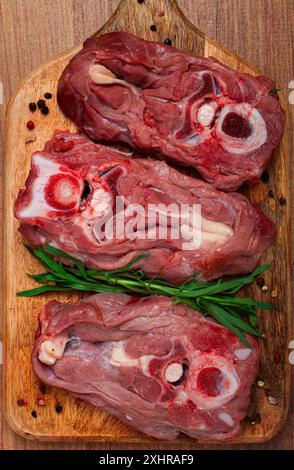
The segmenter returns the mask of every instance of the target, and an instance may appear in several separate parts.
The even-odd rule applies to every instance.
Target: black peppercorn
[[[167,45],[171,45],[172,43],[171,39],[168,38],[164,40],[164,44]]]
[[[262,277],[257,277],[256,282],[259,287],[263,287],[265,284],[264,278]]]
[[[23,399],[19,399],[17,402],[17,404],[20,408],[21,407],[25,405],[25,401]]]
[[[37,101],[37,105],[40,110],[47,105],[46,104],[46,103],[44,99],[40,99]]]
[[[56,413],[58,413],[58,414],[62,412],[63,409],[61,405],[59,404],[57,404],[55,408]]]
[[[46,92],[44,95],[45,98],[47,99],[51,99],[52,98],[52,94],[50,92]]]
[[[155,24],[153,24],[150,26],[150,30],[154,32],[157,31],[157,28]]]
[[[49,113],[49,108],[46,106],[45,106],[41,108],[41,113],[44,115],[48,115]]]
[[[137,0],[139,4],[145,3],[144,2],[144,0]]]
[[[37,413],[35,410],[31,412],[31,414],[33,418],[37,418]]]
[[[267,170],[265,170],[262,174],[261,178],[263,182],[266,182],[264,183],[268,182],[270,177],[269,178],[269,174]]]
[[[274,198],[274,194],[273,190],[269,190],[268,192],[268,196],[271,198]]]
[[[37,107],[36,103],[32,102],[30,103],[29,104],[29,108],[31,112],[35,112],[37,108]]]
[[[286,199],[284,197],[280,197],[279,199],[279,203],[281,206],[286,204]]]

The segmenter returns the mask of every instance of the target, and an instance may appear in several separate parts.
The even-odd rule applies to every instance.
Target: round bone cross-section
[[[64,174],[60,173],[51,176],[45,188],[45,199],[49,206],[58,210],[69,210],[75,208],[79,201],[81,190],[81,181],[69,174]]]
[[[202,369],[199,373],[197,377],[197,388],[199,389],[209,396],[213,396],[214,397],[220,394],[223,384],[223,379],[224,377],[221,370],[216,367],[207,367]]]
[[[165,371],[165,378],[168,382],[172,383],[176,382],[182,377],[183,373],[183,365],[177,362],[173,362],[175,363],[170,363],[167,367]]]
[[[239,390],[240,385],[240,381],[235,369],[229,361],[217,354],[202,354],[196,353],[190,366],[187,384],[187,391],[188,395],[197,405],[200,409],[207,410],[217,408],[231,400]]]

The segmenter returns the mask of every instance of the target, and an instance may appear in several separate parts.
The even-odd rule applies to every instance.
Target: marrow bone
[[[118,79],[116,77],[111,71],[104,66],[99,64],[97,64],[90,67],[89,71],[89,75],[91,79],[95,84],[100,85],[107,85],[118,84],[126,87],[131,89],[135,94],[137,94],[137,90],[135,86],[130,84],[124,80]]]
[[[240,385],[240,379],[234,367],[223,357],[212,354],[206,354],[204,355],[196,355],[190,366],[187,391],[189,400],[190,398],[197,406],[200,410],[210,410],[218,408],[231,400],[238,392]],[[199,379],[205,370],[214,372],[215,370],[219,370],[220,380],[219,385],[215,394],[206,393],[205,388],[199,388]]]
[[[234,233],[232,228],[226,224],[219,222],[209,220],[199,214],[193,214],[190,211],[189,223],[182,224],[181,229],[182,235],[187,239],[191,239],[200,247],[205,249],[209,249],[213,247],[217,247],[223,245]]]
[[[199,124],[200,124],[204,127],[209,127],[212,122],[214,118],[216,112],[219,106],[215,101],[213,101],[208,103],[204,103],[199,109],[197,115],[197,119]]]
[[[124,346],[124,342],[120,341],[113,347],[112,355],[110,360],[110,364],[116,367],[136,367],[140,368],[145,375],[148,375],[148,367],[151,360],[155,357],[152,355],[144,355],[140,357],[136,358],[131,358],[126,352]]]
[[[241,103],[237,104],[229,104],[223,107],[217,122],[217,131],[220,138],[221,145],[229,152],[235,154],[249,153],[254,151],[261,147],[267,141],[267,129],[266,124],[260,112],[255,108],[246,103]],[[233,137],[226,134],[222,129],[223,124],[226,116],[231,113],[239,114],[242,118],[246,119],[251,127],[251,133],[248,137],[244,138]]]
[[[183,368],[182,364],[178,363],[179,362],[175,362],[168,365],[165,371],[165,379],[169,382],[171,383],[176,382],[182,377],[183,373]]]
[[[57,359],[61,359],[63,355],[66,345],[69,340],[69,338],[62,336],[56,336],[50,340],[46,340],[41,344],[38,357],[41,362],[47,365],[54,365]]]
[[[19,213],[20,218],[46,217],[53,211],[66,212],[67,208],[62,204],[66,197],[70,199],[71,202],[70,209],[78,209],[79,201],[83,186],[83,180],[77,176],[73,177],[73,175],[67,171],[63,170],[60,164],[50,160],[39,154],[35,154],[32,160],[32,164],[37,168],[38,176],[33,183],[32,188],[32,197],[29,203],[24,206]],[[48,184],[50,184],[50,178],[57,178],[55,177],[63,178],[66,183],[68,177],[68,184],[58,184],[48,191]],[[52,194],[56,204],[51,205]],[[46,196],[47,192],[51,196],[48,200]],[[58,207],[58,202],[60,202],[60,207]]]
[[[180,212],[182,211],[173,211],[171,205],[167,207],[149,207],[148,211],[151,213],[155,212],[163,218],[159,222],[166,223],[169,218],[173,222],[179,221],[182,236],[187,240],[192,240],[197,246],[195,247],[202,247],[206,249],[223,245],[233,234],[233,230],[229,225],[219,222],[209,220],[202,216],[197,208],[191,209],[185,213]]]

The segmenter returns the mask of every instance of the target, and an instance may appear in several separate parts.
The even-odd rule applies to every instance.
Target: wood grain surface
[[[1,54],[4,91],[4,106],[12,86],[20,78],[41,62],[47,60],[50,55],[60,51],[94,32],[109,15],[118,2],[63,1],[57,2],[38,1],[39,12],[37,16],[34,7],[35,1],[23,2],[11,0],[1,1],[1,11],[3,26],[1,33],[5,33],[1,43],[5,48]],[[293,52],[291,48],[291,24],[291,13],[293,16],[293,2],[263,1],[256,2],[242,1],[229,1],[221,2],[221,9],[216,2],[186,1],[178,2],[189,18],[206,33],[242,55],[255,66],[277,80],[285,95],[289,94],[288,86],[293,70]],[[44,444],[27,442],[12,433],[2,421],[1,435],[3,448],[99,448],[99,444]],[[261,446],[269,448],[291,448],[293,444],[293,413],[292,409],[286,426],[281,434],[271,442]],[[158,448],[162,447],[171,448],[171,444],[161,444],[156,442],[143,447]],[[100,448],[114,448],[114,444],[103,444]],[[277,19],[272,11],[279,6],[279,14]],[[36,62],[36,50],[42,48]],[[261,58],[257,45],[264,50]],[[192,442],[188,445],[197,449],[197,444]],[[222,16],[225,11],[230,11],[230,15]],[[17,18],[17,31],[13,28]],[[233,22],[228,25],[229,20],[233,15]],[[275,174],[279,173],[280,168],[276,167]],[[29,69],[24,58],[30,62]],[[25,45],[24,38],[30,43]],[[290,122],[293,117],[293,110],[289,110],[292,114]],[[211,21],[211,30],[207,29]],[[178,442],[177,447],[184,446]],[[240,25],[240,15],[243,20]],[[289,210],[289,200],[286,205]],[[240,49],[235,48],[239,43]],[[185,442],[184,447],[189,447]],[[269,12],[269,18],[265,13]]]

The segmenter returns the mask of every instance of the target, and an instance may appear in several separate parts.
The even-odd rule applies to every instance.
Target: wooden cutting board
[[[56,92],[59,76],[69,60],[83,46],[79,45],[44,64],[30,74],[18,87],[11,99],[7,109],[4,188],[4,301],[3,309],[4,323],[4,380],[3,407],[6,418],[13,430],[28,438],[47,440],[87,440],[125,442],[148,442],[152,440],[112,417],[72,398],[68,394],[53,388],[42,389],[33,373],[30,360],[37,323],[38,312],[47,301],[55,298],[61,301],[72,302],[79,297],[74,294],[53,294],[35,298],[17,298],[15,292],[32,287],[34,283],[26,277],[25,272],[37,272],[42,270],[23,247],[23,240],[17,231],[18,223],[13,216],[13,205],[19,188],[23,187],[30,167],[30,158],[33,151],[41,149],[55,129],[74,129],[74,125],[63,116],[56,103]],[[262,259],[263,263],[273,262],[273,269],[264,276],[268,291],[263,293],[258,286],[250,287],[246,293],[264,301],[274,301],[278,307],[276,313],[265,312],[261,314],[260,327],[266,334],[266,338],[260,342],[261,354],[259,377],[265,384],[263,388],[254,385],[251,407],[249,413],[250,419],[243,423],[242,434],[233,442],[244,443],[263,442],[274,436],[280,429],[287,415],[290,390],[290,367],[288,361],[288,347],[291,317],[290,300],[290,206],[289,185],[290,123],[287,122],[283,140],[269,169],[269,181],[251,185],[245,191],[251,201],[260,207],[277,224],[277,240]],[[241,72],[259,73],[244,61],[207,37],[193,26],[183,15],[175,1],[159,0],[146,0],[142,4],[135,0],[122,0],[112,18],[98,31],[97,35],[116,30],[126,30],[146,39],[162,41],[167,38],[171,39],[173,45],[198,55],[213,56],[225,64]],[[38,112],[31,114],[28,109],[29,102],[39,100],[47,90],[54,94],[49,103],[50,112],[47,117]],[[28,131],[25,124],[29,119],[33,119],[36,125],[35,131]],[[184,443],[192,440],[182,435],[177,441]],[[279,197],[286,198],[286,205],[279,204]],[[156,33],[149,30],[152,23],[157,26]],[[270,189],[275,193],[273,198],[267,197]],[[34,142],[25,142],[32,136],[37,137]],[[273,405],[268,397],[273,397],[277,403]]]

